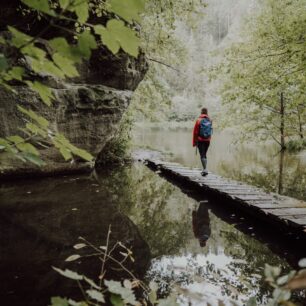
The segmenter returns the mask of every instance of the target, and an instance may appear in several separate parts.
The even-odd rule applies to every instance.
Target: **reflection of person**
[[[200,203],[200,205],[197,211],[195,210],[192,211],[192,219],[193,231],[195,236],[199,241],[201,247],[205,247],[206,243],[210,236],[211,232],[210,225],[209,212],[207,208],[204,204],[205,203]]]
[[[208,116],[208,112],[207,108],[202,108],[200,117],[197,120],[194,127],[193,132],[193,147],[197,146],[199,150],[201,161],[203,167],[202,176],[206,176],[208,174],[207,167],[207,158],[206,154],[209,147],[212,133],[212,122]]]

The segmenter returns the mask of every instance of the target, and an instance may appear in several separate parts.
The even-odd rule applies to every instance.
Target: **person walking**
[[[206,176],[208,174],[207,167],[207,152],[210,145],[211,137],[213,131],[212,126],[212,122],[208,115],[208,111],[206,107],[201,108],[201,114],[197,120],[194,127],[193,132],[193,147],[197,146],[198,150],[199,150],[201,162],[203,167],[203,171],[201,172],[202,176]]]

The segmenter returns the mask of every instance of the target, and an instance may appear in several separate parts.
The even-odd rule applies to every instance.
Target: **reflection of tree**
[[[257,151],[251,149],[247,150],[245,148],[236,151],[236,159],[240,162],[240,167],[230,161],[224,160],[220,161],[219,166],[219,174],[263,188],[268,191],[275,192],[285,195],[304,200],[306,200],[306,191],[305,187],[306,183],[306,174],[305,167],[302,162],[298,157],[293,156],[286,152],[276,153],[272,151],[266,150],[263,155],[259,155]]]
[[[110,197],[116,195],[120,210],[125,214],[129,216],[138,227],[141,234],[144,239],[150,246],[153,257],[165,254],[173,254],[179,250],[185,243],[187,238],[186,227],[191,227],[190,215],[188,219],[187,216],[189,198],[181,193],[176,187],[162,179],[152,171],[140,164],[129,166],[109,174],[107,177],[100,175],[99,178],[101,186],[107,185],[108,192]]]
[[[149,278],[154,279],[160,282],[161,294],[166,296],[169,292],[169,284],[175,282],[184,285],[189,285],[195,282],[208,283],[216,286],[223,296],[234,299],[238,296],[241,298],[254,296],[255,295],[262,304],[271,293],[271,289],[265,283],[263,277],[263,270],[266,263],[281,267],[286,271],[290,269],[289,265],[275,254],[273,254],[269,248],[250,236],[245,234],[234,228],[234,226],[223,221],[210,212],[209,214],[211,230],[211,236],[205,249],[200,248],[196,242],[191,240],[187,248],[190,252],[186,254],[181,252],[171,256],[164,256],[153,260],[152,266],[148,273]],[[213,258],[219,258],[216,262],[225,262],[219,269]]]

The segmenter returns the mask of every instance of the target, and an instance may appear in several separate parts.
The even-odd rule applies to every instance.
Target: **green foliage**
[[[287,146],[288,151],[291,152],[298,152],[304,150],[306,150],[306,141],[305,139],[301,139],[299,140],[292,140],[288,141]]]
[[[106,3],[99,1],[60,0],[56,1],[40,0],[22,0],[23,4],[30,10],[36,11],[39,17],[45,16],[49,23],[37,36],[33,37],[12,26],[7,26],[11,36],[5,39],[1,37],[0,43],[7,49],[14,51],[0,54],[0,85],[13,91],[12,81],[17,81],[27,86],[39,95],[41,99],[46,105],[50,106],[54,98],[51,88],[39,80],[33,80],[32,74],[41,75],[41,73],[60,79],[75,77],[79,75],[76,65],[84,59],[90,59],[93,50],[97,49],[101,42],[111,51],[115,54],[119,52],[120,48],[131,56],[138,57],[140,41],[133,27],[133,21],[140,22],[140,15],[144,9],[145,0],[131,0],[126,3],[119,1],[111,0]],[[1,149],[6,151],[25,161],[30,161],[38,165],[45,164],[40,160],[38,151],[28,140],[35,142],[46,141],[57,148],[65,160],[70,160],[77,156],[87,161],[93,161],[93,156],[89,153],[74,146],[62,135],[53,130],[47,120],[32,110],[28,110],[18,105],[18,109],[25,115],[26,126],[21,130],[29,137],[20,139],[17,143],[8,138],[2,140]],[[65,31],[71,36],[70,43],[63,37],[54,37],[47,39],[42,35],[48,28],[57,27],[56,22],[60,20],[64,20],[69,23],[81,25],[80,30],[75,33],[71,28],[62,26],[61,30]],[[98,18],[94,25],[87,22],[91,14],[95,14],[97,9],[105,15],[111,14],[116,16],[107,22],[106,27],[102,26],[103,20]],[[19,57],[24,59],[31,71],[20,66],[14,66],[15,60],[11,54],[15,54],[19,52]]]
[[[139,38],[136,36],[134,31],[130,29],[125,26],[123,21],[114,19],[108,21],[106,27],[99,25],[95,26],[95,30],[96,34],[100,35],[103,43],[107,46],[109,50],[116,54],[119,52],[120,47],[126,52],[136,57],[138,56],[138,47],[140,43]]]
[[[302,133],[306,122],[305,93],[305,75],[306,59],[304,55],[306,51],[306,25],[304,4],[300,0],[286,1],[269,0],[259,2],[259,7],[249,19],[246,25],[241,41],[226,49],[223,54],[225,58],[221,65],[212,73],[225,82],[221,91],[224,108],[224,126],[239,125],[245,138],[272,139],[281,144],[281,135],[286,141],[291,137],[295,138]],[[284,98],[284,117],[282,117],[281,102],[281,92]],[[282,121],[284,126],[284,130],[282,133]]]
[[[180,94],[186,89],[186,78],[185,71],[189,61],[188,55],[189,43],[184,44],[182,41],[180,26],[184,25],[191,33],[193,28],[203,17],[202,13],[205,7],[204,3],[198,0],[184,1],[153,0],[148,2],[143,16],[141,36],[141,45],[149,62],[149,70],[144,79],[137,88],[133,97],[131,106],[137,119],[147,118],[153,121],[158,121],[167,120],[171,107],[173,96]]]
[[[110,0],[105,4],[109,6],[109,11],[113,12],[124,19],[130,23],[134,21],[139,22],[141,21],[140,16],[140,12],[141,14],[144,10],[145,6],[145,1],[143,0],[127,0],[123,2],[120,0]]]

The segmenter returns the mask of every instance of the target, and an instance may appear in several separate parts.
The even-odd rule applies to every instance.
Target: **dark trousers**
[[[210,143],[210,141],[201,141],[201,142],[199,141],[197,145],[198,147],[201,159],[204,158],[206,159],[208,157],[206,156]]]

